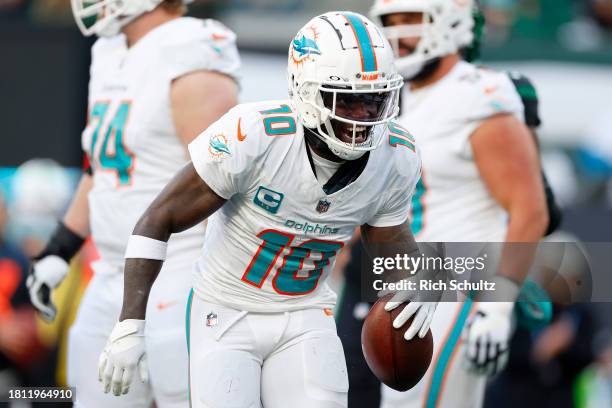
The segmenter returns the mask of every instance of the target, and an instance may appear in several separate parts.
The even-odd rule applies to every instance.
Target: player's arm
[[[395,226],[385,227],[376,227],[366,224],[362,225],[360,229],[361,237],[365,247],[371,257],[386,256],[390,256],[394,257],[397,252],[396,249],[401,249],[401,252],[411,255],[418,254],[419,249],[411,230],[409,224],[406,222]]]
[[[383,227],[375,227],[368,224],[362,225],[360,229],[360,235],[366,253],[371,260],[378,258],[388,259],[395,259],[398,254],[402,256],[406,254],[411,257],[419,255],[419,247],[413,235],[408,222],[403,223],[395,226]],[[396,270],[386,271],[383,276],[387,282],[397,282],[410,276],[404,271]]]
[[[162,266],[165,256],[166,244],[171,234],[183,231],[204,220],[222,206],[227,201],[216,194],[200,177],[191,162],[177,174],[155,199],[141,217],[135,227],[127,246],[124,273],[124,293],[122,310],[118,322],[111,333],[108,341],[99,361],[99,379],[103,384],[104,392],[112,391],[116,395],[127,394],[135,370],[139,369],[142,381],[146,381],[147,375],[145,360],[144,329],[146,306],[151,288]]]
[[[226,200],[216,194],[200,177],[190,162],[176,175],[151,204],[139,220],[134,229],[132,236],[144,237],[146,240],[166,243],[171,234],[181,232],[206,219],[224,204]],[[147,259],[147,250],[146,243],[135,246],[130,242],[126,251],[126,258],[124,274],[124,295],[123,306],[119,320],[130,319],[144,319],[148,297],[152,285],[163,263],[163,259]]]
[[[528,128],[514,116],[507,114],[492,117],[484,122],[472,135],[470,140],[476,165],[483,180],[494,198],[510,214],[505,242],[512,243],[537,243],[543,235],[548,225],[548,214],[540,170],[540,164],[536,145]],[[502,258],[500,274],[520,284],[525,278],[531,264],[534,246],[508,245],[515,252],[522,252],[521,256],[506,259]],[[520,247],[526,251],[519,251]]]
[[[368,254],[372,259],[380,257],[395,259],[397,255],[413,257],[419,256],[421,252],[408,223],[406,222],[395,226],[385,227],[376,227],[366,224],[361,226],[361,235],[364,246]],[[390,311],[396,308],[409,299],[409,304],[399,313],[393,322],[393,327],[398,328],[404,326],[409,319],[414,316],[413,322],[406,330],[404,338],[410,341],[417,333],[422,339],[427,333],[432,321],[437,302],[428,302],[418,298],[418,292],[404,291],[395,295],[385,306],[385,311]],[[392,282],[411,277],[408,270],[394,270],[386,273],[386,280]]]
[[[541,124],[541,119],[539,113],[539,100],[536,88],[530,80],[525,76],[519,73],[513,72],[508,75],[521,99],[523,106],[525,123],[528,127],[539,151],[539,139],[537,134],[537,130]],[[560,225],[562,220],[562,212],[557,202],[553,191],[547,179],[544,169],[541,169],[542,181],[545,191],[546,203],[549,216],[549,222],[545,234],[549,235],[556,231]]]
[[[63,222],[65,226],[78,235],[82,237],[87,237],[90,233],[89,215],[88,196],[93,186],[93,178],[90,174],[84,173],[81,178],[74,197],[63,219]]]
[[[234,79],[220,72],[202,70],[189,73],[173,80],[171,86],[171,99],[172,117],[179,139],[186,146],[199,134],[206,129],[230,109],[238,103],[238,87]]]
[[[508,356],[508,344],[511,333],[511,315],[522,284],[531,266],[537,247],[537,243],[544,233],[548,225],[548,216],[537,148],[529,129],[513,115],[505,114],[495,116],[485,121],[472,135],[470,140],[476,165],[483,180],[494,198],[509,214],[508,228],[497,269],[497,275],[490,280],[495,283],[495,293],[484,292],[479,295],[475,310],[467,325],[464,335],[466,350],[467,368],[474,372],[485,375],[494,375],[504,367]]]
[[[27,282],[31,302],[45,320],[53,321],[57,315],[57,310],[51,298],[52,290],[62,282],[68,272],[70,260],[80,249],[89,233],[89,218],[88,195],[93,185],[92,176],[86,172],[82,176],[74,197],[63,220],[58,225],[43,251],[33,259]]]

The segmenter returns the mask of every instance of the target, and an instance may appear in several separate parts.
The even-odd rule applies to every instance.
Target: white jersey
[[[470,242],[503,242],[507,227],[507,213],[492,197],[480,175],[472,155],[470,136],[484,121],[495,115],[505,113],[514,114],[523,121],[523,106],[513,84],[506,74],[480,68],[465,62],[459,62],[447,76],[430,86],[413,91],[405,90],[402,96],[402,108],[399,122],[412,131],[420,148],[423,164],[422,177],[418,184],[412,199],[411,226],[417,240],[427,242],[459,241]]]
[[[194,290],[204,300],[238,309],[259,312],[276,312],[307,308],[329,308],[335,304],[336,295],[325,282],[335,262],[335,256],[353,235],[356,227],[367,224],[377,227],[394,226],[406,222],[410,197],[420,173],[420,160],[410,135],[398,126],[390,126],[391,131],[382,146],[371,152],[363,170],[353,182],[336,192],[325,194],[310,165],[303,129],[289,101],[272,101],[240,105],[234,108],[191,143],[189,149],[195,169],[210,188],[228,201],[209,219],[206,241],[196,267]]]
[[[188,162],[188,155],[177,136],[172,117],[170,96],[171,80],[197,70],[217,71],[235,77],[240,64],[233,33],[216,21],[191,18],[179,18],[157,27],[128,49],[124,34],[109,39],[101,38],[93,45],[89,90],[89,120],[82,136],[82,147],[87,154],[93,169],[94,185],[89,195],[90,222],[93,239],[103,261],[122,267],[125,247],[136,223],[146,208],[179,169]],[[199,246],[203,241],[203,227],[197,227],[182,234],[186,239],[171,241],[171,247],[179,251],[187,247]]]

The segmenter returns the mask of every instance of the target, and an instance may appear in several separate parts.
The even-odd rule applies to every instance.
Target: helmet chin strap
[[[419,61],[421,62],[410,64],[404,64],[405,66],[398,64],[398,71],[404,80],[408,80],[414,77],[419,74],[422,70],[426,62]]]
[[[101,37],[112,37],[121,33],[122,28],[137,18],[139,16],[128,16],[126,17],[121,17],[113,21],[110,21],[107,25],[102,27],[96,34]]]
[[[432,76],[434,72],[438,69],[441,63],[441,57],[436,57],[426,62],[420,66],[418,70],[410,75],[404,75],[404,72],[401,73],[406,81],[420,81],[425,80]]]
[[[336,159],[344,160],[333,152],[325,141],[320,138],[316,130],[304,127],[304,133],[307,144],[319,155],[324,158],[332,160],[335,158]]]
[[[103,37],[112,37],[119,34],[124,27],[139,17],[146,13],[150,12],[162,3],[162,0],[126,0],[121,10],[121,14],[116,16],[105,25],[96,31],[96,35]]]

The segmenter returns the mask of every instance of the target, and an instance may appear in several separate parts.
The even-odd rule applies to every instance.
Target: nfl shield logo
[[[217,325],[218,321],[217,314],[211,311],[206,317],[206,326],[209,327],[213,327]]]
[[[320,200],[316,207],[316,211],[320,213],[324,213],[327,212],[331,204],[330,202],[324,199]]]

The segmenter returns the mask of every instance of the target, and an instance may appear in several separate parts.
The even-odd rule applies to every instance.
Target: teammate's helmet
[[[423,13],[423,19],[422,24],[413,24],[390,26],[384,28],[385,35],[391,43],[397,57],[396,64],[400,73],[407,78],[413,77],[419,73],[428,61],[459,51],[472,43],[474,22],[472,14],[474,5],[474,0],[376,0],[370,12],[373,20],[383,26],[383,16],[399,13]],[[399,57],[399,41],[404,38],[414,38],[421,37],[415,50],[409,56]]]
[[[388,124],[398,114],[399,91],[404,81],[396,71],[392,49],[379,28],[360,14],[339,11],[326,13],[311,20],[300,30],[290,44],[288,60],[288,74],[289,92],[302,124],[324,142],[336,156],[346,160],[355,160],[368,151],[376,149],[381,143]]]
[[[84,36],[90,36],[94,34],[103,37],[108,37],[116,35],[120,32],[121,28],[129,23],[139,16],[154,9],[164,1],[162,0],[71,0],[72,11],[78,26]],[[184,5],[190,3],[194,0],[183,0]]]

